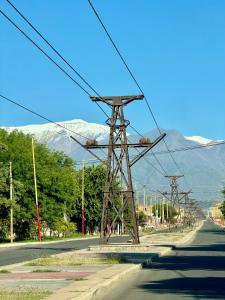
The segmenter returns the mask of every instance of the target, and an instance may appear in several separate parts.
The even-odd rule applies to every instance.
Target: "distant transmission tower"
[[[139,238],[137,222],[131,171],[131,167],[165,137],[165,133],[162,134],[153,142],[147,138],[143,138],[137,143],[128,143],[126,128],[130,124],[129,121],[124,119],[124,107],[135,100],[141,100],[145,97],[142,94],[137,96],[119,96],[97,97],[91,97],[92,101],[99,101],[108,105],[111,109],[111,116],[105,123],[110,127],[109,142],[108,144],[98,144],[96,140],[89,140],[84,147],[102,162],[106,164],[106,175],[104,191],[102,216],[101,223],[101,243],[108,243],[111,233],[114,229],[117,221],[121,222],[125,228],[126,232],[130,233],[133,243],[138,245],[139,241]],[[107,164],[103,161],[92,152],[93,149],[108,149]],[[131,161],[129,155],[129,148],[143,148]],[[120,189],[114,187],[120,177],[121,185]],[[81,143],[72,137],[76,141],[81,145]]]
[[[179,203],[183,205],[184,205],[183,219],[183,223],[188,225],[190,222],[191,217],[190,206],[190,200],[189,196],[192,192],[191,190],[187,192],[180,192],[179,195],[183,196],[181,197]],[[184,202],[182,201],[184,198]]]
[[[180,205],[179,204],[179,195],[178,188],[177,179],[183,177],[183,175],[178,175],[180,176],[164,176],[167,178],[171,180],[171,184],[170,185],[171,189],[170,196],[171,205],[175,208],[179,209]],[[165,195],[169,193],[163,193]]]

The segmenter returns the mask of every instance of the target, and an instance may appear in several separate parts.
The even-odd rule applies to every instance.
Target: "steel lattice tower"
[[[142,94],[137,96],[119,96],[97,97],[91,97],[92,101],[100,101],[108,105],[111,109],[111,117],[107,119],[106,124],[110,127],[109,142],[108,144],[101,145],[96,142],[90,141],[84,145],[83,145],[73,137],[72,138],[102,162],[106,165],[106,175],[103,200],[103,206],[101,224],[101,243],[107,243],[110,237],[111,232],[118,221],[124,225],[126,231],[130,233],[133,243],[138,245],[139,241],[139,238],[134,197],[134,193],[131,172],[131,167],[158,143],[165,137],[165,133],[162,134],[153,142],[146,138],[138,143],[129,143],[128,141],[126,129],[130,122],[124,118],[124,107],[135,100],[141,100],[145,97]],[[108,149],[107,162],[104,161],[91,151],[94,149]],[[131,161],[129,156],[129,148],[143,148]],[[119,177],[121,178],[121,190],[116,191],[114,184]],[[122,199],[122,205],[118,208],[118,198]]]
[[[183,177],[183,175],[178,175],[180,176],[165,176],[165,177],[170,179],[171,181],[170,187],[171,187],[170,197],[171,205],[175,208],[179,209],[180,205],[179,204],[179,195],[178,188],[177,179]]]
[[[180,192],[179,194],[183,196],[180,199],[180,204],[183,204],[184,206],[184,210],[183,223],[187,223],[187,224],[189,223],[191,218],[190,207],[190,200],[189,196],[192,192],[191,190],[187,192]],[[181,202],[182,199],[184,199],[184,202]]]

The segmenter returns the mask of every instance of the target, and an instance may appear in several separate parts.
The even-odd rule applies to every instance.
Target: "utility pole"
[[[161,202],[161,209],[162,207],[161,212],[161,216],[162,224],[164,224],[164,197]]]
[[[177,180],[178,179],[184,176],[182,175],[176,176],[172,175],[174,176],[164,176],[167,178],[171,180],[171,185],[170,183],[171,191],[170,193],[171,197],[171,205],[175,208],[179,209],[179,196]]]
[[[39,212],[38,195],[37,188],[36,171],[35,155],[34,144],[34,138],[32,138],[32,150],[33,166],[34,183],[35,194],[36,210],[37,224],[38,238],[40,242],[41,240],[41,225]]]
[[[166,209],[167,223],[169,220],[169,204],[167,200],[166,202]]]
[[[152,222],[152,197],[153,196],[149,195],[149,213],[150,217],[149,222],[149,226]]]
[[[137,210],[137,212],[138,224],[139,226],[139,211],[140,207],[139,204],[140,206],[139,199],[139,191],[137,191],[136,194]]]
[[[84,224],[84,188],[85,172],[85,162],[83,159],[82,164],[82,238],[84,238],[85,231]]]
[[[132,143],[128,142],[126,129],[130,122],[124,118],[124,107],[136,100],[143,100],[144,95],[138,95],[136,96],[119,96],[97,97],[91,97],[91,100],[95,102],[102,102],[111,108],[111,116],[107,119],[106,123],[110,128],[109,143],[99,145],[96,140],[88,140],[85,146],[72,136],[70,137],[74,140],[98,159],[104,164],[106,165],[106,175],[103,200],[103,206],[101,224],[101,243],[104,244],[108,242],[110,238],[110,234],[114,228],[117,221],[120,220],[124,225],[125,229],[130,235],[134,244],[139,244],[139,237],[135,206],[133,186],[131,172],[131,167],[136,163],[165,137],[165,133],[160,135],[157,139],[152,142],[147,138],[143,138],[137,143]],[[106,162],[101,159],[95,154],[93,152],[94,149],[108,149],[108,157]],[[113,185],[119,176],[120,175],[123,181],[122,191],[116,192]],[[129,155],[129,148],[143,148],[131,161]],[[115,201],[122,192],[123,198],[123,205],[119,208]],[[116,214],[112,219],[112,212]]]
[[[144,185],[144,190],[143,199],[144,213],[146,213],[146,185]]]
[[[161,194],[169,200],[171,204],[171,207],[176,209],[177,210],[180,218],[180,208],[178,187],[177,180],[178,179],[184,176],[182,175],[178,175],[180,176],[171,175],[173,176],[166,176],[164,177],[170,179],[171,183],[170,184],[171,189],[170,193],[166,192],[158,192]]]
[[[10,241],[12,244],[14,239],[13,224],[13,187],[12,170],[12,163],[10,160],[9,167],[9,171],[10,187],[10,204],[11,202],[10,209]]]
[[[157,194],[155,199],[156,203],[156,206],[155,204],[156,210],[156,214],[155,212],[156,218],[156,224],[158,227],[158,223],[159,219],[158,221],[159,216],[159,212],[158,209],[159,211],[158,203],[158,199]]]
[[[180,199],[180,204],[183,204],[184,206],[183,219],[183,223],[188,222],[188,219],[190,219],[190,212],[189,214],[190,204],[189,197],[190,193],[192,193],[191,189],[190,191],[186,192],[180,192],[179,195],[183,196]],[[181,202],[184,197],[184,202],[185,203]]]

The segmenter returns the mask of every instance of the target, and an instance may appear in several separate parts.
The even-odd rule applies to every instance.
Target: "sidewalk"
[[[0,292],[0,299],[11,299],[15,300],[24,298],[17,298],[16,293],[24,292],[32,296],[24,299],[72,300],[70,299],[83,300],[97,299],[98,296],[107,291],[107,287],[131,273],[136,272],[140,269],[143,264],[151,264],[151,261],[154,257],[168,254],[174,245],[190,242],[202,225],[201,223],[198,227],[191,231],[185,231],[182,233],[162,233],[141,237],[141,245],[114,244],[101,246],[93,246],[86,249],[54,255],[50,257],[45,257],[27,263],[23,263],[4,267],[5,271],[11,273],[2,273],[0,270],[0,291],[6,293],[2,295]],[[41,292],[40,295],[34,298],[31,294],[36,291]],[[15,294],[13,297],[7,298],[9,292]]]

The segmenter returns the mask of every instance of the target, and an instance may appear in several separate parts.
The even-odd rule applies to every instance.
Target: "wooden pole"
[[[37,224],[38,238],[40,242],[41,240],[41,228],[40,230],[41,225],[39,212],[38,197],[37,188],[36,171],[35,157],[34,142],[34,138],[32,138],[32,150],[33,166],[34,182],[35,195],[36,209]]]
[[[12,162],[10,161],[9,165],[9,169],[10,185],[10,204],[11,202],[10,211],[10,241],[12,244],[14,239],[13,226],[13,202],[12,204],[13,198],[13,189],[12,172]]]
[[[85,234],[84,219],[84,187],[85,171],[85,162],[86,161],[82,160],[82,237],[83,239]]]
[[[138,225],[140,225],[139,219],[139,215],[140,211],[139,213],[140,206],[139,199],[139,191],[137,191],[137,215]]]

